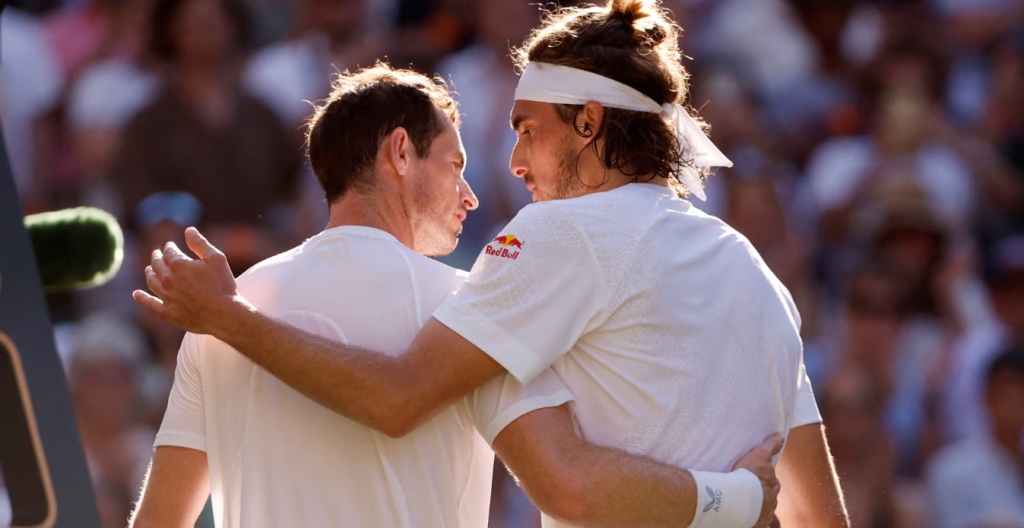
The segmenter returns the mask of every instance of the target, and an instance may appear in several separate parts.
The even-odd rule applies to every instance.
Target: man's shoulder
[[[300,245],[256,263],[237,278],[238,285],[254,283],[263,280],[280,272],[285,271],[294,264],[296,256],[300,253],[302,246]]]
[[[414,287],[417,291],[422,304],[422,309],[429,313],[442,303],[446,298],[461,287],[468,277],[468,272],[453,267],[434,259],[419,254],[401,244],[397,244],[404,255],[409,267],[409,272],[414,278]]]

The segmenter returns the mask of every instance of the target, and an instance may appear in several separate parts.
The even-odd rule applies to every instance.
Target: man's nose
[[[461,200],[466,209],[471,211],[477,209],[479,204],[478,199],[468,183],[464,178],[460,178],[458,186]]]
[[[517,144],[512,153],[509,166],[510,171],[516,178],[524,178],[528,171],[528,164],[526,158],[519,145]]]

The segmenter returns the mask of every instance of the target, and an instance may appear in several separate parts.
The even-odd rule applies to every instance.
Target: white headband
[[[521,77],[515,93],[515,99],[556,104],[583,105],[592,101],[607,107],[659,114],[673,124],[684,156],[693,166],[681,166],[679,178],[694,195],[702,200],[706,200],[699,171],[693,167],[732,167],[732,163],[711,141],[681,105],[666,103],[661,105],[632,87],[597,74],[564,66],[533,62],[528,65]]]

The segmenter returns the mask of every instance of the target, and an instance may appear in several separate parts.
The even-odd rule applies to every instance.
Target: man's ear
[[[410,137],[406,129],[402,127],[397,127],[392,132],[388,138],[386,143],[387,149],[385,153],[386,161],[398,175],[405,176],[408,172],[412,158],[414,154],[413,147]]]
[[[577,134],[586,139],[588,145],[596,135],[603,122],[604,113],[604,109],[602,105],[596,102],[588,102],[575,116],[573,125]]]

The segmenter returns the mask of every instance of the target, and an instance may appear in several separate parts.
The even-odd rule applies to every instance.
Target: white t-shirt
[[[551,370],[525,388],[507,374],[500,375],[402,439],[394,439],[327,410],[303,396],[215,338],[188,334],[180,350],[174,384],[156,446],[181,446],[207,452],[215,523],[219,528],[304,526],[401,527],[486,527],[494,454],[474,427],[474,423],[489,443],[512,420],[537,408],[557,406],[573,398]],[[327,230],[294,249],[260,263],[238,279],[238,291],[263,311],[313,333],[388,354],[405,351],[433,309],[465,280],[464,273],[417,254],[383,231],[364,227],[346,226]]]
[[[663,186],[638,183],[574,199],[535,203],[524,208],[495,241],[485,248],[458,294],[446,300],[433,316],[485,351],[521,381],[528,382],[551,365],[576,397],[575,415],[587,442],[622,449],[680,467],[709,471],[729,471],[737,460],[771,434],[821,420],[804,369],[797,311],[788,292],[743,236],[715,217],[704,214]],[[545,517],[546,527],[557,523]]]
[[[955,444],[936,454],[929,466],[927,473],[927,480],[932,502],[934,525],[940,528],[975,528],[985,526],[1014,527],[1024,527],[1024,478],[1012,454],[986,436],[980,435]]]

